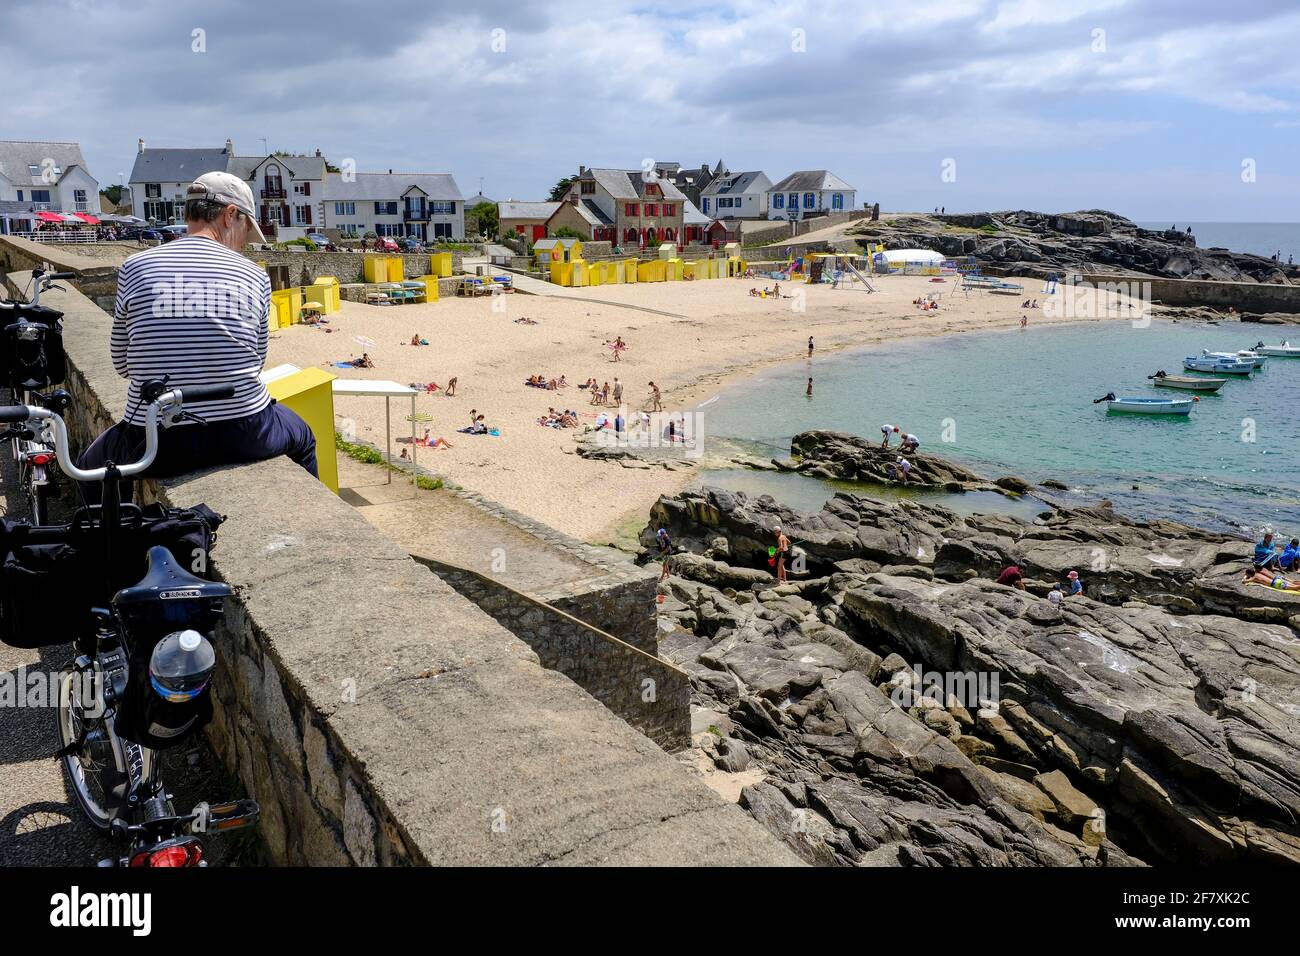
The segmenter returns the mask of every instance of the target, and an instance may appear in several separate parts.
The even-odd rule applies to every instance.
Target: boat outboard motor
[[[1117,399],[1113,392],[1108,392],[1106,395],[1098,399],[1093,400],[1092,404],[1096,404],[1107,401],[1113,401]]]

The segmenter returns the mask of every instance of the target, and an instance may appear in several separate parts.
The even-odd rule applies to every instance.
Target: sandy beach
[[[1052,318],[1044,309],[1022,310],[1022,299],[1036,296],[1042,281],[1024,278],[1025,297],[956,292],[953,277],[940,284],[925,277],[890,276],[877,279],[878,293],[783,282],[782,293],[800,297],[779,299],[750,297],[749,288],[771,286],[772,280],[740,279],[602,286],[536,296],[517,293],[492,298],[448,299],[425,305],[378,307],[346,302],[324,327],[297,325],[272,333],[267,367],[286,362],[316,368],[369,352],[375,369],[328,369],[341,377],[445,384],[453,375],[459,379],[455,398],[440,391],[417,398],[417,410],[431,416],[431,437],[444,436],[454,447],[449,450],[420,449],[420,462],[438,474],[583,540],[605,544],[661,494],[672,493],[691,481],[693,471],[635,470],[574,455],[575,430],[546,428],[536,423],[549,407],[577,409],[583,422],[594,422],[597,411],[577,385],[591,378],[624,384],[624,403],[631,409],[648,408],[651,379],[661,386],[665,411],[689,411],[731,381],[778,362],[805,361],[808,335],[817,342],[810,372],[815,378],[817,354],[892,340],[1015,327],[1024,313],[1034,325],[1078,319]],[[353,426],[357,436],[382,446],[385,436],[383,401],[340,396],[335,408],[341,427]],[[456,434],[469,420],[474,408],[502,432],[499,437]],[[524,379],[534,373],[567,378],[572,387],[551,392],[525,386]],[[409,435],[406,402],[393,403],[393,435]],[[941,309],[924,313],[912,304],[914,298],[941,292]],[[629,345],[618,363],[605,343],[618,335]],[[408,345],[414,333],[430,341],[428,346]],[[513,320],[527,316],[539,324],[518,324]]]

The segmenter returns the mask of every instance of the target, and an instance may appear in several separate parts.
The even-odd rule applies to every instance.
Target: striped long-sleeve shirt
[[[270,283],[268,275],[245,257],[210,238],[185,236],[128,258],[120,269],[110,347],[115,371],[129,380],[127,422],[143,425],[147,406],[140,399],[140,386],[149,380],[169,376],[170,387],[232,383],[236,392],[230,400],[189,403],[185,407],[208,421],[236,419],[261,412],[271,401],[258,377],[267,354]]]

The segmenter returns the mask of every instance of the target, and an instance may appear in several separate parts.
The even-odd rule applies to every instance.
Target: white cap
[[[179,634],[178,641],[181,649],[187,652],[192,652],[198,649],[203,640],[202,636],[197,632],[193,630],[185,630]]]
[[[194,181],[187,189],[186,199],[205,199],[222,204],[233,205],[248,217],[252,225],[252,238],[259,243],[266,243],[266,239],[258,224],[251,187],[241,179],[225,171],[215,171],[204,174]]]

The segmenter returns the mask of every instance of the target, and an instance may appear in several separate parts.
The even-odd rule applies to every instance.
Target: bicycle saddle
[[[119,590],[112,600],[115,607],[121,607],[162,601],[216,599],[228,597],[234,592],[227,584],[205,580],[192,574],[179,564],[167,548],[155,545],[148,550],[146,574],[136,585]]]

